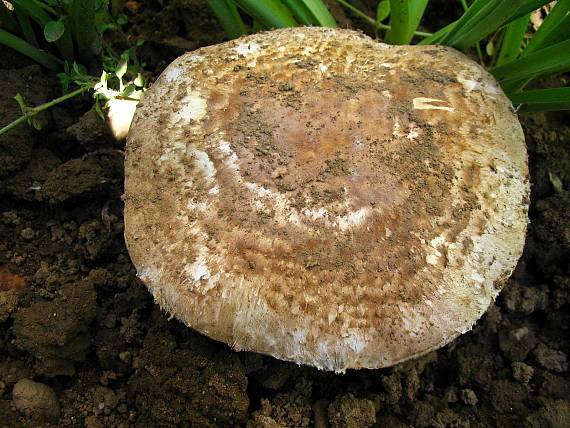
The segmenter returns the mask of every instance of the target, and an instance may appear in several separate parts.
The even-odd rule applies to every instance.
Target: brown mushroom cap
[[[436,46],[387,46],[351,30],[298,28],[262,33],[188,53],[174,61],[145,95],[131,127],[126,153],[125,236],[134,265],[162,308],[193,328],[238,350],[250,350],[328,370],[386,367],[437,348],[470,329],[495,298],[522,254],[527,220],[529,185],[524,134],[510,103],[494,79],[484,69],[453,49]]]

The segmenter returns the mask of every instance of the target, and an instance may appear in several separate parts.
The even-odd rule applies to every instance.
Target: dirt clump
[[[48,376],[71,375],[75,373],[74,363],[83,361],[90,346],[90,341],[88,332],[90,323],[94,319],[97,308],[95,291],[91,285],[79,282],[63,285],[53,300],[34,303],[29,308],[21,308],[14,316],[14,324],[13,328],[16,344],[19,348],[28,352],[34,357],[36,368],[39,372]]]
[[[139,413],[142,421],[147,421],[148,426],[170,426],[178,424],[203,427],[226,426],[245,422],[249,401],[246,391],[247,381],[244,369],[238,357],[227,350],[204,343],[205,339],[194,334],[188,334],[190,341],[182,346],[178,345],[174,337],[153,327],[146,337],[136,362],[137,372],[129,379],[129,389]]]
[[[29,379],[21,379],[14,387],[12,393],[14,405],[18,411],[25,415],[29,416],[33,419],[42,419],[55,421],[59,418],[60,410],[59,402],[55,393],[50,387],[42,383],[36,382]]]
[[[376,421],[376,410],[373,402],[367,399],[360,399],[349,393],[338,397],[329,407],[329,418],[331,428],[367,428],[372,426]]]
[[[22,96],[27,104],[33,106],[41,104],[49,100],[55,92],[53,86],[49,83],[53,83],[52,78],[43,74],[38,64],[22,68],[10,70],[2,70],[2,91],[0,91],[0,116],[2,120],[0,127],[7,125],[22,115],[21,110],[14,98],[18,93]],[[31,159],[31,155],[34,137],[34,132],[32,128],[27,126],[19,126],[9,133],[0,135],[0,177],[4,177],[11,173],[17,171]],[[37,122],[45,128],[48,123],[49,114],[45,113],[36,116]]]

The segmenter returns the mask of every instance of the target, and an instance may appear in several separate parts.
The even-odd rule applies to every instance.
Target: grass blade
[[[529,22],[530,14],[512,22],[506,27],[500,49],[497,57],[496,66],[500,66],[513,60],[516,59],[521,51],[522,44]]]
[[[411,41],[427,5],[427,0],[390,0],[390,7],[391,13],[390,24],[391,28],[386,35],[386,42],[394,44],[409,44]]]
[[[27,42],[34,46],[38,47],[39,45],[33,28],[29,17],[27,13],[18,5],[14,4],[14,8],[17,20],[19,24],[21,30]]]
[[[570,68],[570,40],[566,40],[555,45],[545,48],[533,53],[523,56],[516,60],[499,67],[495,68],[491,71],[494,76],[503,83],[515,82],[521,80],[534,78],[547,73],[562,72]],[[507,92],[509,88],[507,85]]]
[[[16,11],[19,9],[38,24],[42,29],[52,18],[40,7],[31,1],[21,0],[12,0],[12,3]]]
[[[298,0],[283,0],[283,2],[289,9],[292,13],[294,17],[299,23],[303,25],[314,26],[320,25],[316,19],[302,1]]]
[[[520,106],[519,111],[547,111],[570,110],[570,87],[562,87],[564,88],[541,89],[522,92],[511,94],[510,97],[512,103]]]
[[[241,36],[246,33],[245,25],[234,3],[230,0],[207,0],[208,4],[214,13],[228,37],[233,39]]]
[[[33,1],[19,0],[12,0],[15,9],[20,8],[23,12],[37,23],[41,27],[42,31],[48,23],[54,19],[43,8],[52,9],[45,5]],[[69,60],[73,59],[73,47],[71,35],[66,24],[66,30],[63,36],[55,43],[64,59]]]
[[[95,25],[96,4],[96,0],[72,0],[70,7],[70,28],[76,43],[78,55],[81,61],[85,64],[91,59],[94,53],[94,44],[98,35]]]
[[[234,0],[244,11],[267,27],[270,28],[284,28],[297,26],[298,24],[288,8],[279,0],[265,0],[261,2],[257,0]]]
[[[325,4],[320,0],[298,0],[303,3],[310,11],[312,15],[313,15],[320,26],[333,28],[337,27],[336,21]]]
[[[453,22],[435,32],[430,36],[425,38],[418,42],[419,45],[425,45],[440,44],[441,40],[451,31],[455,24],[455,22]]]
[[[62,64],[56,57],[40,50],[36,47],[28,43],[22,39],[7,32],[1,29],[0,30],[0,43],[28,57],[47,68],[56,71],[61,70]]]
[[[440,43],[460,49],[466,49],[489,35],[495,32],[503,26],[520,18],[549,2],[548,0],[475,0],[473,3],[460,19],[455,22],[452,29],[440,41]]]
[[[530,40],[522,55],[526,55],[550,45],[552,45],[570,38],[570,0],[559,0]]]
[[[525,15],[530,13],[534,11],[551,2],[551,0],[526,0],[520,1],[521,0],[514,2],[519,6],[506,23],[509,23],[520,18]]]
[[[337,26],[335,21],[328,9],[321,0],[283,0],[286,6],[292,11],[294,16],[301,24],[308,25],[312,25],[335,28]]]

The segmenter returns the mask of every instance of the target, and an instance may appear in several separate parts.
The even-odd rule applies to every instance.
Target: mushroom
[[[187,53],[171,63],[146,94],[137,109],[126,146],[125,237],[134,266],[162,308],[195,330],[240,350],[249,350],[327,370],[386,367],[437,349],[472,328],[501,290],[522,252],[526,232],[529,195],[527,157],[523,133],[511,104],[491,75],[461,53],[443,46],[388,46],[349,29],[297,28],[261,33]]]

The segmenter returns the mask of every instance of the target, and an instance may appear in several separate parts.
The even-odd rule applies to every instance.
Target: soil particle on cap
[[[364,398],[358,398],[349,393],[337,397],[329,406],[328,412],[329,416],[329,420],[331,428],[365,428],[370,427],[376,423],[376,409],[373,402]]]
[[[42,383],[36,382],[29,379],[21,379],[14,387],[12,393],[12,398],[14,405],[19,412],[35,420],[44,420],[57,421],[60,414],[60,406],[55,392],[48,386]]]

